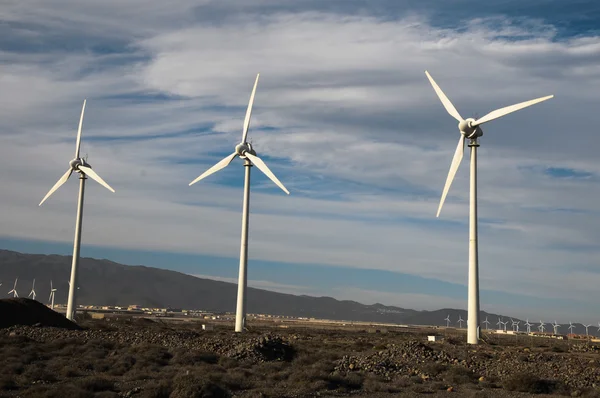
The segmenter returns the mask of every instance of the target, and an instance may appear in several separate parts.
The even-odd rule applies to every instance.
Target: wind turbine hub
[[[240,156],[240,157],[245,158],[245,153],[247,152],[253,155],[256,155],[256,153],[253,149],[250,143],[239,143],[235,148],[236,153]]]
[[[78,159],[74,159],[69,162],[70,167],[76,172],[79,172],[79,166],[81,166],[92,167],[82,158],[76,158]]]
[[[458,127],[461,132],[466,138],[470,139],[474,139],[482,136],[483,132],[479,126],[472,126],[472,124],[476,120],[472,118],[467,119],[459,122]]]

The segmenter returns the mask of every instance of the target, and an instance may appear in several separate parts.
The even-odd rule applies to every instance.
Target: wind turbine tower
[[[585,328],[586,332],[586,336],[589,336],[588,329],[591,325],[592,324],[587,324],[589,325],[583,325]]]
[[[498,330],[501,330],[502,328],[502,322],[501,318],[498,318],[498,323],[496,325],[498,326]]]
[[[457,323],[459,323],[459,328],[462,328],[462,324],[464,321],[461,316],[462,315],[459,315],[459,319],[458,319]]]
[[[16,289],[18,278],[18,276],[15,280],[15,282],[12,290],[8,292],[9,296],[11,294],[13,294],[14,299],[19,297]]]
[[[448,328],[451,321],[450,320],[450,315],[449,315],[444,319],[447,323],[447,328]]]
[[[543,333],[545,329],[545,325],[540,319],[540,325],[538,326],[538,330],[539,330]]]
[[[35,279],[33,279],[33,282],[32,289],[29,295],[28,296],[28,297],[32,297],[33,301],[34,300],[36,299],[35,284]]]
[[[115,192],[113,188],[104,181],[96,172],[92,170],[91,165],[87,163],[86,159],[80,157],[80,149],[82,125],[86,103],[84,99],[77,135],[75,153],[75,158],[69,162],[69,167],[65,174],[59,179],[42,200],[39,205],[40,206],[59,188],[67,181],[73,172],[79,173],[79,177],[80,183],[79,190],[75,231],[74,244],[68,301],[66,316],[68,320],[74,320],[76,308],[76,291],[75,286],[77,286],[78,268],[80,253],[81,235],[82,227],[85,181],[88,177],[94,180],[112,192]]]
[[[247,276],[248,238],[249,210],[250,186],[250,168],[254,165],[275,183],[280,188],[286,193],[290,193],[265,164],[256,154],[251,143],[247,142],[247,136],[255,94],[260,74],[257,74],[255,82],[250,98],[243,126],[242,137],[242,141],[235,147],[235,151],[220,161],[197,178],[189,183],[190,186],[210,175],[228,166],[235,157],[239,157],[244,160],[245,174],[242,219],[242,226],[240,256],[240,262],[238,284],[238,295],[237,300],[235,332],[243,332],[246,322],[246,298]]]
[[[573,334],[573,329],[576,327],[571,323],[573,322],[569,322],[569,326],[568,329],[569,329],[571,334]]]
[[[472,118],[463,119],[454,106],[426,70],[426,75],[447,112],[459,122],[458,126],[460,133],[458,144],[453,158],[443,191],[437,213],[438,218],[446,197],[464,154],[465,138],[469,139],[468,145],[471,149],[470,180],[470,203],[469,236],[468,319],[468,331],[467,344],[478,344],[479,312],[480,308],[479,303],[478,249],[477,212],[477,149],[479,145],[478,138],[483,135],[481,125],[511,113],[549,99],[553,97],[552,95],[524,102],[495,110],[476,120]]]
[[[51,304],[51,309],[54,309],[54,304],[55,292],[58,290],[55,288],[53,288],[52,281],[51,279],[51,287],[49,300]]]

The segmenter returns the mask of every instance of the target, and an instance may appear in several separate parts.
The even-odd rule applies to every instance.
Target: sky
[[[87,98],[81,150],[95,170],[117,191],[113,193],[87,180],[81,255],[175,270],[197,276],[236,282],[238,272],[243,178],[242,160],[190,187],[188,183],[228,154],[240,140],[245,110],[256,74],[261,72],[249,135],[258,154],[292,193],[288,196],[254,167],[252,173],[248,285],[288,293],[324,296],[424,310],[466,308],[468,264],[469,169],[467,152],[439,218],[434,217],[459,134],[455,120],[447,114],[423,72],[427,69],[464,117],[480,117],[497,108],[552,94],[552,99],[484,125],[479,151],[479,226],[481,309],[522,318],[594,323],[600,322],[600,211],[600,160],[600,4],[596,1],[505,0],[494,2],[423,0],[174,0],[167,3],[147,0],[116,1],[32,0],[28,2],[4,0],[0,12],[0,247],[30,253],[71,254],[78,184],[73,177],[39,208],[39,201],[66,170],[73,154],[82,101]]]

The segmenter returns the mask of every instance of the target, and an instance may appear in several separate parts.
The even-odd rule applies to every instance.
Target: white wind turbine
[[[591,325],[592,324],[587,324],[589,325],[583,325],[585,328],[586,332],[586,336],[589,336],[588,329]]]
[[[502,318],[498,318],[498,321],[496,325],[498,326],[498,330],[501,330],[502,328],[502,323],[503,323],[501,319]]]
[[[471,149],[470,180],[469,252],[468,303],[468,334],[467,340],[468,344],[478,344],[479,312],[479,294],[477,224],[477,148],[479,144],[477,139],[483,135],[480,125],[553,97],[552,95],[524,102],[495,110],[476,120],[472,118],[463,119],[451,102],[426,70],[425,72],[428,78],[447,112],[459,122],[458,126],[460,133],[459,141],[453,158],[443,191],[437,213],[438,217],[464,154],[465,138],[469,139],[468,145]]]
[[[503,323],[502,321],[504,333],[505,332],[507,331],[507,327],[508,321],[504,321]]]
[[[84,198],[85,180],[89,177],[108,189],[112,192],[116,191],[102,179],[91,167],[86,160],[80,157],[80,145],[83,119],[86,103],[84,99],[77,135],[75,153],[75,158],[69,162],[69,168],[66,172],[49,191],[39,204],[40,207],[48,197],[67,181],[73,172],[79,173],[80,185],[79,190],[76,221],[71,273],[70,278],[70,284],[66,317],[70,320],[74,319],[76,308],[76,292],[73,286],[77,285],[77,277],[80,249]]]
[[[531,328],[532,324],[529,323],[527,318],[525,325],[527,328],[527,332],[528,334],[531,333]]]
[[[280,188],[286,193],[290,193],[265,164],[256,154],[251,144],[247,140],[247,136],[255,94],[260,74],[257,74],[255,82],[250,98],[243,126],[242,137],[242,141],[235,147],[235,151],[220,161],[197,178],[189,183],[190,186],[208,176],[228,166],[235,157],[239,157],[244,160],[245,174],[242,219],[242,225],[238,289],[235,332],[243,332],[246,321],[246,297],[247,275],[248,237],[249,209],[250,181],[250,168],[254,165],[275,183]]]
[[[573,322],[569,322],[569,326],[568,329],[569,329],[571,334],[573,334],[573,329],[576,327],[571,323]]]
[[[28,296],[28,297],[32,297],[32,298],[34,301],[36,297],[35,286],[35,279],[33,279],[33,282],[32,289],[29,295]]]
[[[450,320],[450,315],[449,315],[444,319],[447,323],[447,328],[448,328],[451,321]]]
[[[538,326],[538,330],[539,330],[543,333],[545,329],[545,325],[540,319],[540,325]]]
[[[12,293],[14,298],[18,298],[19,297],[16,289],[18,278],[18,276],[15,280],[14,286],[12,290],[8,292],[9,296]]]
[[[462,315],[459,315],[459,319],[458,319],[457,323],[459,323],[459,328],[462,328],[462,324],[464,321],[461,316]]]
[[[520,321],[515,321],[511,319],[513,331],[518,332],[519,332],[519,327]]]
[[[558,329],[561,325],[556,322],[556,319],[554,323],[555,324],[552,324],[555,336],[557,333],[558,335]]]
[[[484,322],[482,322],[486,325],[486,329],[487,331],[490,323],[490,321],[489,323],[487,316]]]
[[[50,293],[49,300],[51,304],[51,309],[54,309],[54,304],[55,292],[58,290],[55,288],[53,288],[52,279],[51,282],[51,288]]]

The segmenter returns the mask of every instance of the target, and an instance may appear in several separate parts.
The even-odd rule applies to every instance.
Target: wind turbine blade
[[[249,127],[253,104],[256,90],[260,74],[257,74],[257,75],[253,89],[250,98],[245,118],[243,128],[242,143],[246,143],[246,139]]]
[[[287,194],[289,195],[289,191],[285,187],[270,170],[262,160],[258,157],[247,152],[243,154],[248,157],[256,167],[257,167],[268,177]]]
[[[49,197],[61,186],[67,181],[71,174],[72,174],[73,170],[70,168],[57,182],[50,190],[42,200],[39,204],[40,207],[44,202]]]
[[[86,99],[84,99],[82,110],[79,123],[77,137],[76,144],[75,159],[79,159],[80,148],[81,136],[82,126],[84,115],[85,108],[86,104]]]
[[[52,295],[52,291],[50,292],[49,301],[51,301]]]
[[[210,168],[201,175],[191,182],[189,183],[189,187],[190,186],[201,180],[206,177],[224,168],[230,164],[233,159],[237,156],[237,152],[234,152],[226,157]]]
[[[116,191],[108,184],[94,171],[89,167],[85,166],[78,166],[79,170],[83,172],[87,176],[91,178],[108,189],[109,190],[114,193]]]
[[[443,191],[436,217],[439,217],[442,208],[449,190],[457,171],[464,154],[464,148],[465,136],[461,133],[459,140],[454,156],[452,160],[451,164],[447,178]]]
[[[547,100],[553,98],[553,94],[549,96],[543,97],[528,101],[498,109],[491,112],[476,121],[470,124],[474,127],[514,112],[519,110],[533,105]]]
[[[429,73],[426,70],[425,72],[430,82],[448,113],[455,118],[459,122],[463,121],[463,119],[452,103],[433,79]]]

